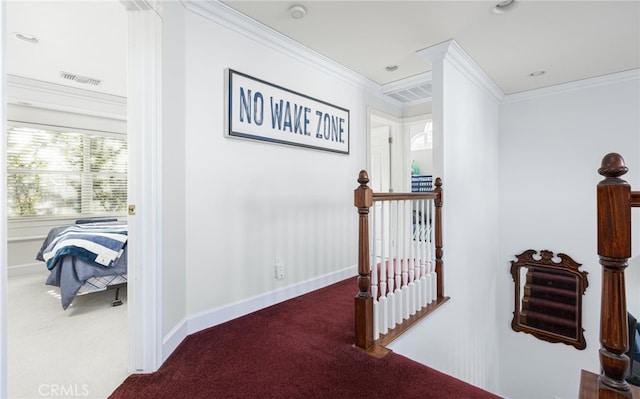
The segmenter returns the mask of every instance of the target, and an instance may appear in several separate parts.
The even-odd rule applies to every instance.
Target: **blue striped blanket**
[[[68,228],[59,234],[56,238],[52,240],[42,254],[48,269],[51,270],[55,267],[57,260],[64,255],[72,255],[86,261],[105,268],[111,268],[113,264],[120,256],[127,241],[127,225],[76,225]]]

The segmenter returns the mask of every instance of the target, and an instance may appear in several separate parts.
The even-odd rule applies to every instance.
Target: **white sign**
[[[252,77],[242,73],[228,69],[226,85],[226,118],[227,126],[224,133],[228,137],[238,137],[323,150],[340,153],[349,154],[349,110],[342,108]]]

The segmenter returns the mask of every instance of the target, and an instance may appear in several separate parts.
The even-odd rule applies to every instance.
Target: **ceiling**
[[[317,1],[288,1],[224,1],[224,3],[300,43],[382,85],[428,71],[432,67],[415,52],[454,38],[457,42],[505,94],[509,94],[632,69],[640,68],[640,1],[551,1],[517,0],[500,15],[491,11],[497,1]],[[290,18],[289,8],[296,4],[303,6],[307,12],[301,19]],[[388,65],[398,65],[398,70],[391,72],[384,70]],[[532,76],[528,74],[539,71],[547,71],[542,76]]]
[[[117,0],[101,1],[90,0],[80,1],[23,1],[11,0],[7,2],[7,70],[8,74],[126,97],[127,18],[125,9]],[[100,80],[98,85],[78,83],[61,77],[62,71],[72,74]],[[39,43],[35,44],[19,40],[12,36],[16,32],[31,35],[39,38]]]
[[[565,1],[517,0],[500,15],[491,11],[496,1],[429,1],[325,1],[252,1],[236,0],[223,3],[255,20],[381,85],[397,82],[430,71],[431,65],[415,53],[420,50],[451,39],[455,40],[498,86],[506,95],[617,72],[640,68],[640,0],[616,1]],[[119,1],[7,1],[7,33],[21,32],[38,37],[38,45],[22,41],[9,36],[7,40],[7,69],[10,74],[118,95],[126,96],[126,13]],[[101,80],[97,86],[61,79],[61,71]],[[304,17],[296,20],[289,15],[289,8],[301,4],[306,10]],[[542,76],[529,76],[535,71],[547,71]],[[384,70],[390,64],[399,68],[391,72]]]

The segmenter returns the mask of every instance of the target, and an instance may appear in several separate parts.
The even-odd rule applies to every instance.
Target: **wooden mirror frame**
[[[560,253],[556,256],[561,260],[557,262],[553,261],[554,255],[551,251],[541,250],[539,256],[535,250],[528,250],[519,255],[516,255],[517,261],[511,261],[511,267],[510,271],[515,284],[515,303],[512,324],[512,329],[517,332],[529,333],[542,340],[553,343],[561,342],[573,346],[579,350],[585,349],[586,343],[582,326],[582,298],[588,286],[587,272],[578,270],[581,265],[567,255]],[[527,311],[523,311],[523,299],[521,289],[527,280],[521,282],[521,271],[524,267],[535,272],[544,273],[564,277],[565,281],[569,277],[573,276],[576,280],[575,291],[575,336],[566,335],[546,329],[539,325],[532,327],[533,322],[527,323]],[[560,319],[561,323],[570,324],[569,318],[557,317],[557,314],[546,314],[537,312],[550,321]],[[527,295],[527,306],[531,298]],[[573,329],[573,324],[567,328]],[[569,308],[569,312],[574,310]],[[527,291],[526,287],[523,291]]]

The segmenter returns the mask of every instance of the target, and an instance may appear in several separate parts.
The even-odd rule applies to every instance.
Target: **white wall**
[[[443,177],[444,199],[444,268],[445,294],[452,299],[410,331],[392,343],[391,348],[396,352],[478,386],[495,392],[498,388],[497,379],[498,357],[496,321],[496,302],[498,230],[497,188],[498,162],[498,103],[461,68],[461,62],[447,57],[433,61],[434,90],[433,95],[434,155],[441,154],[435,161],[435,176]],[[474,67],[463,60],[462,64]]]
[[[300,60],[184,9],[184,49],[175,46],[165,48],[165,60],[183,60],[184,81],[184,109],[165,108],[165,118],[184,119],[183,135],[185,145],[184,192],[176,191],[167,195],[184,195],[185,223],[185,267],[186,318],[197,318],[208,312],[267,294],[277,297],[280,290],[347,269],[355,275],[357,232],[357,212],[353,205],[353,195],[359,170],[365,168],[366,134],[366,107],[370,104],[383,109],[385,105],[376,100],[368,101],[366,91]],[[230,68],[350,110],[350,154],[347,155],[224,137],[224,68]],[[285,280],[274,279],[274,261],[281,258],[285,268]],[[164,168],[171,168],[171,163],[165,163]]]
[[[599,373],[598,361],[601,272],[597,257],[596,184],[602,178],[596,173],[602,158],[607,152],[619,152],[624,156],[630,172],[626,177],[634,189],[638,190],[640,179],[640,84],[637,73],[634,79],[610,78],[611,83],[602,78],[584,82],[584,87],[571,85],[513,96],[500,109],[500,259],[496,264],[499,280],[498,313],[499,317],[501,394],[511,398],[575,398],[578,394],[580,368]],[[512,332],[510,325],[513,309],[513,282],[509,273],[510,261],[526,249],[547,250],[566,253],[582,265],[581,269],[588,272],[589,286],[583,299],[583,323],[587,347],[582,352],[568,345],[546,343],[528,334]]]
[[[164,2],[163,31],[163,126],[162,130],[163,134],[163,231],[162,240],[165,244],[163,248],[163,304],[163,338],[186,317],[186,219],[185,169],[186,165],[185,117],[186,113],[184,79],[185,74],[184,53],[184,40],[185,36],[184,23],[184,8],[177,2]]]

